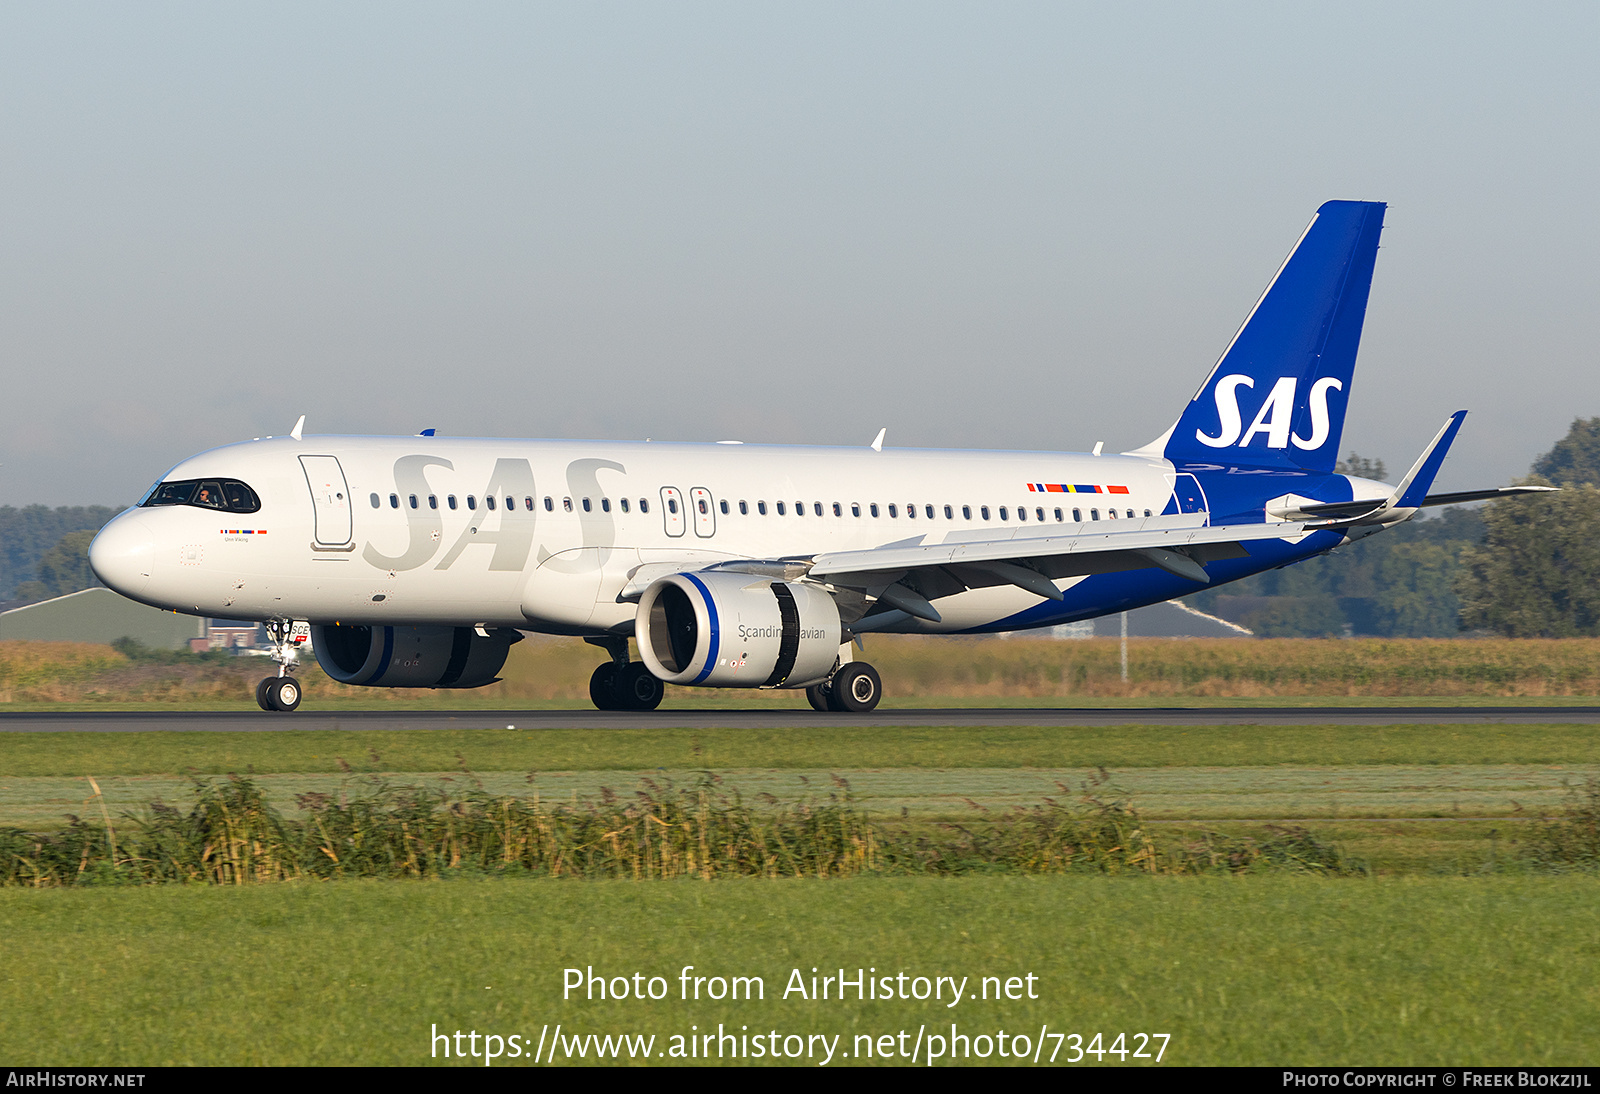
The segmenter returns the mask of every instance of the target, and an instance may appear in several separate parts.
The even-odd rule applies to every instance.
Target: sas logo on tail
[[[1313,383],[1309,395],[1309,407],[1311,415],[1311,436],[1305,437],[1291,433],[1297,390],[1297,378],[1288,376],[1278,379],[1248,428],[1244,428],[1239,402],[1239,387],[1254,388],[1255,382],[1251,376],[1233,373],[1218,380],[1214,388],[1220,428],[1219,435],[1209,435],[1202,429],[1196,429],[1196,439],[1211,448],[1249,447],[1258,435],[1265,435],[1267,448],[1286,449],[1292,440],[1295,447],[1309,451],[1321,448],[1330,435],[1328,390],[1342,391],[1342,381],[1331,377],[1320,378]]]

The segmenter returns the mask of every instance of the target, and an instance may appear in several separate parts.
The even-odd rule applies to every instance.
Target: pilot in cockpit
[[[200,485],[191,503],[196,505],[220,509],[227,508],[227,504],[223,497],[218,484],[206,482]]]

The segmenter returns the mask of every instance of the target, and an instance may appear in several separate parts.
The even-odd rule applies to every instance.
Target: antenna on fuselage
[[[306,418],[305,414],[302,414],[291,431],[290,436],[294,439],[298,441],[302,439],[302,433]]]
[[[882,427],[879,431],[876,437],[870,446],[874,451],[881,452],[886,433],[886,427]]]

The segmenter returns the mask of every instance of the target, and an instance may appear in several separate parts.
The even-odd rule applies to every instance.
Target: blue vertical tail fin
[[[1231,465],[1330,472],[1336,463],[1386,204],[1374,202],[1330,201],[1321,207],[1198,392],[1167,435],[1142,451],[1162,455],[1176,464]]]

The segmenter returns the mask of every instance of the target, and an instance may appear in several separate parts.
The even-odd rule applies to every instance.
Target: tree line
[[[1377,636],[1382,637],[1448,637],[1475,632],[1517,637],[1563,637],[1600,634],[1600,418],[1575,420],[1567,435],[1536,460],[1522,483],[1561,486],[1561,493],[1507,497],[1475,508],[1450,508],[1334,550],[1330,554],[1187,597],[1185,602],[1271,637]],[[1381,480],[1386,477],[1382,461],[1366,461],[1353,452],[1337,470]]]
[[[36,600],[77,591],[97,584],[88,566],[87,548],[95,533],[120,510],[104,506],[48,507],[36,504],[22,507],[0,506],[0,600]]]

